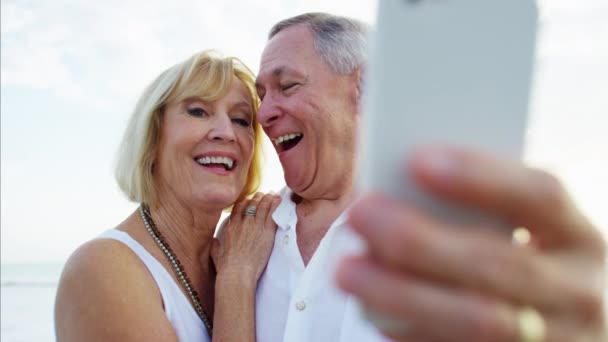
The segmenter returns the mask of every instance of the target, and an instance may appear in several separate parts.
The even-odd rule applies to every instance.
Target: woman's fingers
[[[231,223],[233,220],[236,225],[239,225],[244,216],[246,208],[254,201],[257,195],[259,198],[259,193],[257,193],[250,199],[246,198],[234,204],[231,213]]]
[[[223,257],[222,264],[235,272],[243,275],[248,279],[257,280],[265,266],[272,249],[276,227],[270,218],[271,226],[268,219],[278,204],[279,198],[275,195],[266,195],[257,192],[251,199],[243,201],[234,205],[229,226],[223,236],[221,248]]]
[[[281,198],[280,196],[275,194],[276,195],[272,195],[271,203],[270,204],[270,208],[266,216],[264,224],[265,227],[273,232],[276,232],[277,226],[272,217],[272,215],[280,203],[281,202]]]
[[[257,209],[255,218],[256,226],[261,229],[265,227],[266,218],[270,214],[274,197],[272,194],[267,194],[262,197],[257,204]]]

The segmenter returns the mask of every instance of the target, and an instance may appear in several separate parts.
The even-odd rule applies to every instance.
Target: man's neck
[[[351,188],[348,192],[337,198],[333,199],[313,199],[295,198],[297,218],[297,243],[304,263],[306,266],[317,249],[321,241],[328,231],[331,225],[342,213],[345,209],[349,207],[354,199],[354,192]]]

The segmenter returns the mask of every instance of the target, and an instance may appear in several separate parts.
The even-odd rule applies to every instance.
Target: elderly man
[[[281,192],[282,202],[273,215],[278,227],[273,251],[257,291],[257,340],[263,341],[378,341],[387,338],[360,317],[353,297],[338,290],[335,284],[336,270],[339,285],[374,311],[392,317],[395,323],[382,327],[386,335],[404,341],[556,341],[595,340],[605,333],[602,300],[605,246],[599,234],[567,199],[563,189],[551,176],[519,164],[456,148],[437,147],[421,149],[411,161],[407,170],[423,186],[438,195],[489,211],[531,231],[532,243],[516,248],[502,237],[494,236],[489,229],[464,231],[433,219],[403,203],[379,196],[367,196],[353,208],[357,137],[359,123],[362,68],[365,61],[366,41],[365,25],[354,20],[322,13],[310,13],[281,21],[272,28],[262,58],[256,85],[262,102],[258,118],[275,147],[284,171],[287,187]],[[353,229],[368,243],[368,252],[361,256],[344,258],[361,252],[360,240],[351,233]]]

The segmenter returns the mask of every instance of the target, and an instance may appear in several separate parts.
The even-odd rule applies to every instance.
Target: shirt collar
[[[280,192],[281,200],[280,204],[275,210],[272,215],[274,221],[281,230],[285,231],[296,227],[297,221],[296,204],[292,200],[293,191],[287,187],[284,187]],[[331,226],[342,226],[346,221],[348,217],[348,212],[350,211],[350,207],[349,207],[341,213]]]
[[[272,215],[273,220],[277,225],[279,229],[284,230],[288,230],[296,225],[297,222],[296,207],[295,203],[291,199],[293,191],[287,187],[284,187],[279,193],[281,197],[281,202],[275,210]]]

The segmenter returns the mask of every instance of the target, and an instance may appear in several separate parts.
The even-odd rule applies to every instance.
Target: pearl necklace
[[[193,288],[189,278],[179,260],[163,237],[159,230],[157,228],[146,205],[142,204],[139,208],[141,217],[147,230],[153,239],[171,263],[174,273],[179,280],[186,291],[193,306],[198,315],[204,324],[210,336],[212,335],[212,324],[203,310],[198,294]]]

